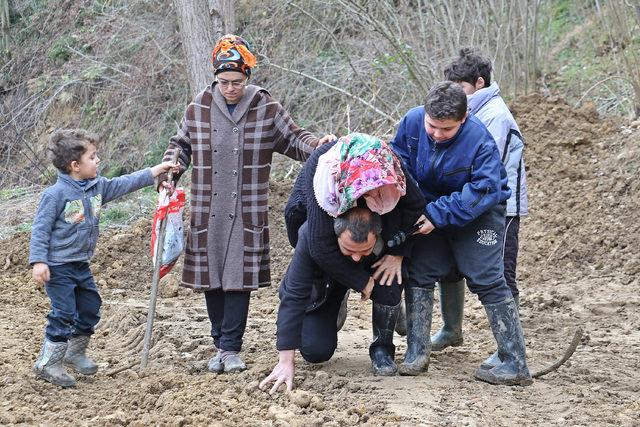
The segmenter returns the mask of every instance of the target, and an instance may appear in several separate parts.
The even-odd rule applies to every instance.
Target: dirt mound
[[[639,272],[638,258],[633,255],[638,245],[640,227],[636,213],[640,207],[640,184],[636,178],[640,167],[639,131],[622,132],[620,123],[611,119],[601,120],[593,108],[586,107],[575,111],[561,99],[554,98],[547,100],[538,95],[520,98],[513,106],[514,114],[526,139],[526,157],[529,189],[531,201],[531,216],[535,221],[531,228],[526,222],[524,238],[527,244],[522,264],[542,267],[544,277],[606,270],[624,273],[629,281]],[[550,263],[559,268],[547,268]]]
[[[75,390],[62,390],[34,378],[30,371],[41,342],[48,302],[42,288],[32,284],[27,264],[28,234],[18,234],[0,244],[0,327],[4,334],[0,349],[0,424],[71,424],[80,420],[101,425],[154,424],[201,425],[336,425],[429,424],[433,425],[592,424],[638,425],[640,363],[635,355],[640,342],[638,303],[638,224],[639,195],[638,182],[640,131],[622,130],[618,122],[600,119],[588,108],[576,111],[561,100],[530,96],[517,101],[512,107],[525,137],[531,214],[522,224],[520,265],[521,313],[532,371],[546,366],[562,353],[576,326],[585,329],[585,337],[570,363],[526,389],[489,386],[472,380],[473,370],[495,347],[482,307],[473,296],[466,299],[465,345],[432,355],[428,374],[418,377],[375,378],[369,373],[370,304],[362,304],[352,295],[347,322],[339,338],[339,347],[332,361],[315,367],[298,360],[296,376],[297,393],[272,397],[257,389],[257,382],[269,372],[277,360],[274,342],[277,287],[291,256],[282,218],[282,207],[292,187],[289,181],[272,184],[271,207],[273,286],[253,294],[243,352],[250,368],[239,374],[217,375],[206,372],[206,360],[213,355],[208,320],[202,296],[178,287],[180,265],[162,282],[149,367],[143,373],[137,369],[146,319],[151,266],[149,258],[150,220],[140,221],[129,228],[103,232],[92,266],[103,297],[102,318],[90,347],[101,368],[95,377],[81,377]],[[404,340],[396,338],[398,359],[404,350]],[[439,316],[436,312],[434,329],[439,327]]]

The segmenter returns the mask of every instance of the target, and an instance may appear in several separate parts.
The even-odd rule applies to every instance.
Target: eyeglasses
[[[240,80],[236,80],[230,81],[222,79],[217,80],[221,87],[230,87],[230,86],[236,89],[240,88],[244,86],[246,82],[246,79]]]

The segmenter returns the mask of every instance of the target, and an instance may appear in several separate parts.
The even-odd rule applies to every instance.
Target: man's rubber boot
[[[433,307],[433,289],[428,289],[412,287],[405,289],[406,314],[407,320],[407,348],[404,359],[398,368],[400,375],[406,375],[415,376],[428,369],[429,358],[431,349],[430,335]]]
[[[339,309],[336,325],[337,327],[337,331],[340,331],[344,325],[347,315],[347,308],[348,300],[350,293],[350,289],[347,289],[347,290],[344,296]]]
[[[497,350],[483,362],[480,367],[482,369],[489,370],[496,366],[502,362],[500,358],[498,350]],[[518,295],[513,296],[513,297],[516,304],[516,308],[519,308],[519,295]]]
[[[64,364],[70,367],[80,374],[87,375],[93,375],[98,371],[98,367],[86,354],[86,350],[91,337],[88,335],[73,335],[68,343],[67,349],[63,360]]]
[[[63,363],[63,359],[68,346],[67,342],[55,342],[45,339],[39,356],[34,366],[34,372],[37,377],[61,387],[73,387],[76,383],[75,378],[68,374]]]
[[[441,351],[450,346],[454,348],[463,344],[462,324],[465,295],[465,282],[463,278],[462,280],[455,282],[441,282],[439,286],[440,290],[440,307],[443,321],[443,325],[441,329],[431,337],[432,351],[437,352]]]
[[[406,336],[406,308],[405,304],[404,299],[402,299],[400,305],[400,307],[397,321],[395,327],[395,331],[401,336]]]
[[[395,352],[395,348],[393,341],[394,328],[398,315],[400,304],[393,306],[389,306],[373,303],[372,316],[373,341],[369,349],[370,356],[372,363],[372,370],[374,375],[379,376],[394,376],[397,372],[397,366],[394,360]]]
[[[474,375],[476,379],[496,385],[519,385],[524,386],[529,385],[533,382],[526,363],[526,357],[525,342],[516,304],[512,296],[499,303],[485,305],[485,309],[492,330],[497,343],[499,356],[501,363],[490,369],[479,368]]]

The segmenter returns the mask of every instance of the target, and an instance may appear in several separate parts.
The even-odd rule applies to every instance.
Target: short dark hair
[[[491,79],[492,65],[491,60],[484,56],[476,48],[470,47],[459,50],[459,57],[446,67],[444,71],[444,75],[445,79],[456,82],[466,82],[475,85],[479,77],[482,77],[487,87],[491,84]]]
[[[451,81],[442,81],[434,85],[429,91],[426,97],[424,105],[425,111],[431,118],[438,120],[445,120],[449,119],[458,120],[462,120],[467,112],[467,98],[465,93],[460,85]]]
[[[54,132],[50,137],[49,152],[49,156],[54,166],[62,172],[67,173],[71,172],[71,163],[74,161],[79,161],[90,145],[98,146],[99,141],[99,137],[95,134],[82,129],[62,129]]]
[[[341,237],[342,233],[348,230],[351,232],[351,238],[354,242],[358,243],[367,242],[370,233],[374,233],[377,237],[381,234],[382,228],[382,224],[380,215],[363,207],[356,207],[349,210],[334,220],[334,231],[337,237]]]

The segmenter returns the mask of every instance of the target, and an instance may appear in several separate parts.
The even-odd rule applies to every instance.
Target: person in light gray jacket
[[[491,81],[492,63],[473,48],[461,49],[458,57],[444,71],[445,78],[460,84],[467,95],[469,112],[477,117],[487,128],[493,137],[498,147],[502,162],[508,175],[508,185],[511,190],[511,195],[507,202],[504,244],[503,248],[504,276],[517,305],[519,304],[519,292],[516,280],[516,273],[520,217],[528,215],[528,203],[524,157],[524,142],[518,126],[508,107],[500,95],[500,90],[497,83]],[[443,326],[432,338],[432,351],[440,351],[449,346],[458,346],[463,343],[462,326],[464,299],[464,281],[459,272],[453,271],[450,275],[442,280],[440,285]],[[501,363],[501,358],[497,351],[481,364],[486,370]]]
[[[33,223],[30,247],[29,262],[33,267],[32,276],[37,283],[43,284],[51,303],[42,349],[34,367],[36,376],[61,387],[75,386],[75,378],[67,373],[64,364],[85,376],[97,373],[97,366],[86,354],[87,345],[100,316],[101,299],[89,266],[89,261],[93,256],[99,232],[99,221],[102,204],[154,183],[154,178],[170,169],[178,170],[178,165],[167,162],[117,178],[109,179],[98,175],[99,156],[95,153],[99,137],[83,130],[59,130],[51,136],[50,152],[53,165],[59,170],[57,182],[42,193]]]

